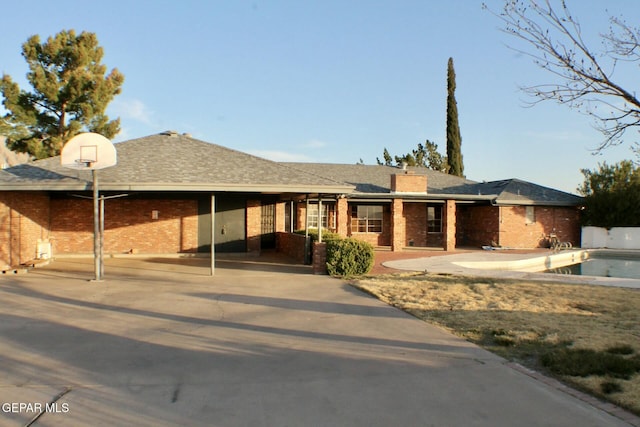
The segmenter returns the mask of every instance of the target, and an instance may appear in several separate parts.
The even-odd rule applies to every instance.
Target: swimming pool
[[[640,253],[622,252],[618,253],[594,251],[590,251],[587,257],[579,263],[548,269],[544,271],[545,273],[575,275],[605,277],[640,279]]]

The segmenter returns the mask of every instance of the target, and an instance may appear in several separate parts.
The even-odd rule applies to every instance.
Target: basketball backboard
[[[66,168],[84,170],[93,170],[102,169],[113,166],[117,163],[117,155],[115,147],[111,141],[102,135],[94,133],[82,133],[77,135],[67,142],[62,149],[61,154],[61,165]]]

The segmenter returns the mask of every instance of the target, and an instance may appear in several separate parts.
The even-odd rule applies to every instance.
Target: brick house
[[[579,197],[519,180],[480,183],[428,170],[404,170],[383,166],[317,164],[311,163],[278,163],[172,132],[164,132],[116,144],[119,164],[99,171],[101,196],[106,196],[104,248],[106,253],[192,254],[211,251],[212,243],[216,252],[257,252],[266,248],[276,248],[292,254],[301,254],[305,248],[291,231],[321,225],[345,236],[353,236],[396,251],[409,247],[440,247],[452,251],[457,246],[476,246],[494,244],[515,247],[537,247],[544,244],[544,236],[555,232],[563,241],[580,242]],[[0,267],[14,266],[37,257],[41,243],[50,243],[54,254],[93,253],[93,208],[91,199],[92,181],[90,172],[66,169],[61,166],[59,156],[0,170]]]
[[[488,182],[477,182],[422,168],[410,168],[403,170],[393,167],[377,165],[352,165],[288,163],[288,165],[355,186],[354,191],[335,201],[322,201],[322,225],[340,234],[368,241],[378,247],[384,246],[396,251],[411,247],[432,247],[453,250],[456,246],[477,247],[488,245],[518,248],[534,248],[547,246],[549,234],[554,234],[561,240],[577,245],[580,241],[580,212],[582,197],[516,179]],[[299,204],[297,216],[300,220],[297,228],[305,228],[305,205]],[[312,205],[311,226],[317,226],[318,208]]]

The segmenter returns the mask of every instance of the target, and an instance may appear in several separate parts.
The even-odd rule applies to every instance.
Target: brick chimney
[[[404,171],[403,173],[391,174],[391,193],[398,193],[425,194],[427,193],[427,175],[416,174],[412,171]]]

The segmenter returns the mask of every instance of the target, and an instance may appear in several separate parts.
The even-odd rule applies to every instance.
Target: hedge
[[[337,276],[345,278],[364,275],[371,271],[374,264],[374,248],[370,243],[352,238],[333,240],[327,240],[327,270],[330,275]]]

